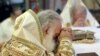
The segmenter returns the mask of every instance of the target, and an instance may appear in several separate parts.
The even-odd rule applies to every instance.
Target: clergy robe
[[[55,56],[55,55],[54,53],[49,51],[48,53],[48,51],[43,45],[43,39],[44,37],[42,32],[41,25],[38,19],[38,18],[34,12],[31,11],[33,10],[29,10],[27,11],[17,18],[15,25],[15,30],[10,41],[7,42],[3,47],[1,53],[2,56],[10,56],[8,55],[15,56]],[[64,37],[65,38],[60,39],[59,43],[60,42],[57,50],[58,54],[60,54],[62,56],[73,56],[74,54],[73,48],[72,47],[71,42],[68,38]]]

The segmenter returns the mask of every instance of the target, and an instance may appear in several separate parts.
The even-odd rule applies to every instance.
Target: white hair
[[[44,10],[46,11],[42,11],[38,13],[38,15],[41,25],[43,25],[48,22],[51,23],[52,23],[57,20],[61,20],[61,18],[59,14],[51,10]]]
[[[70,10],[70,14],[72,18],[73,17],[77,10],[82,11],[86,16],[87,12],[87,11],[85,7],[81,5],[73,5]]]

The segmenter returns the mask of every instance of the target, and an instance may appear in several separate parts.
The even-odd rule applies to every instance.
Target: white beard
[[[55,49],[56,45],[53,35],[52,34],[47,36],[46,36],[43,42],[45,47],[48,51],[53,51]]]

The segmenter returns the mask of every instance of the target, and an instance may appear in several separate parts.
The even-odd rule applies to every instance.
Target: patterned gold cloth
[[[29,10],[27,11],[17,18],[15,25],[15,30],[13,34],[12,39],[6,43],[3,47],[1,52],[1,56],[57,56],[52,52],[48,52],[48,50],[42,45],[43,35],[40,23],[37,16],[36,15],[32,10]],[[74,53],[74,51],[73,51],[71,43],[69,39],[66,39],[64,38],[60,41],[58,42],[60,42],[57,50],[58,50],[57,52],[61,53],[61,56],[72,56]],[[64,49],[61,49],[62,48]]]

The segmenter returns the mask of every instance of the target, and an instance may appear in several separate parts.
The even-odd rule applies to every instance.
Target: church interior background
[[[0,23],[2,21],[9,16],[9,5],[12,4],[16,4],[20,5],[23,11],[24,11],[30,8],[36,11],[37,12],[40,10],[51,9],[56,11],[60,14],[64,7],[67,2],[67,0],[0,0]],[[82,0],[87,7],[95,18],[96,18],[96,19],[100,24],[100,15],[99,17],[100,13],[100,0]]]

